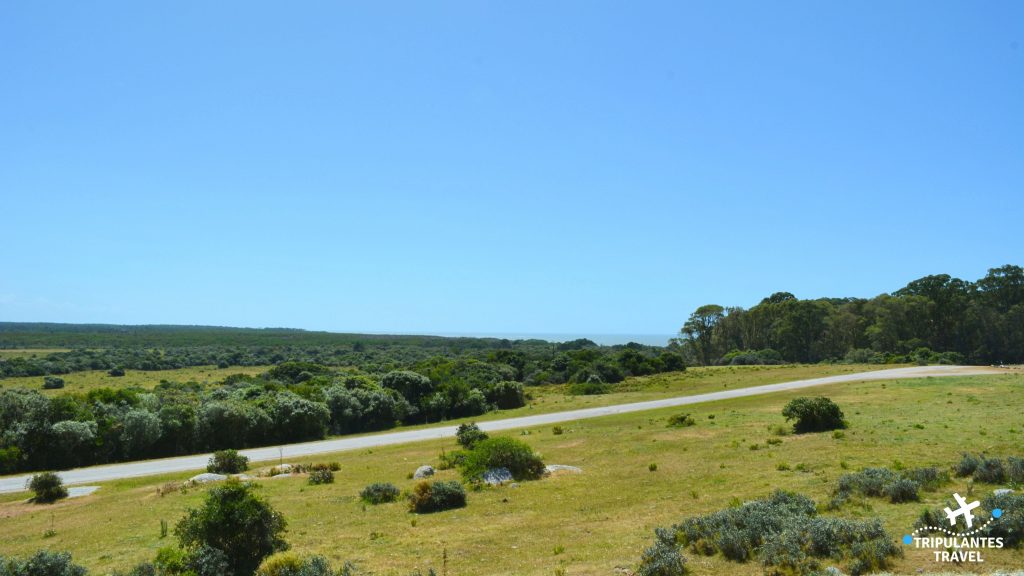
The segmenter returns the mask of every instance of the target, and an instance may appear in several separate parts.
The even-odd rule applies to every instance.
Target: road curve
[[[837,383],[913,378],[973,375],[1006,373],[1005,371],[987,367],[955,366],[921,366],[856,373],[719,391],[708,393],[616,405],[510,418],[478,423],[481,429],[491,431],[537,426],[619,414],[779,392]],[[450,425],[429,428],[361,436],[349,436],[319,441],[249,449],[240,452],[254,462],[277,460],[283,456],[290,458],[451,437],[455,436],[456,426]],[[89,467],[60,472],[65,484],[85,484],[127,478],[205,469],[211,454],[196,455]],[[26,482],[31,475],[0,477],[0,493],[24,491]]]

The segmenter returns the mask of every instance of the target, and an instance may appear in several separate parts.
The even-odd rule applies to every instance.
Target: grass
[[[36,348],[34,349],[0,349],[0,359],[42,357],[53,353],[66,352],[70,349],[62,348]]]
[[[378,575],[401,575],[429,565],[439,568],[446,550],[449,574],[601,574],[635,566],[642,549],[651,542],[653,528],[728,506],[731,502],[764,496],[777,487],[798,491],[824,503],[840,473],[869,466],[892,466],[897,459],[906,467],[954,464],[962,450],[983,451],[996,455],[1020,455],[1024,439],[1024,375],[1006,375],[837,384],[819,388],[688,406],[697,424],[686,428],[666,427],[674,408],[562,424],[565,433],[555,436],[549,427],[531,429],[523,439],[544,455],[545,462],[581,466],[585,472],[470,493],[466,509],[420,516],[409,515],[403,502],[364,507],[357,494],[370,482],[386,481],[408,490],[414,483],[405,476],[421,464],[436,464],[439,451],[455,449],[454,439],[341,453],[294,461],[340,461],[342,466],[333,485],[307,486],[304,477],[259,481],[260,491],[289,520],[288,540],[299,553],[322,553],[336,562],[352,559]],[[198,505],[206,488],[157,496],[160,484],[189,477],[189,473],[106,483],[92,496],[42,507],[24,503],[25,494],[0,496],[0,553],[23,555],[40,548],[71,550],[77,560],[99,574],[152,557],[158,547],[173,543],[173,536],[160,540],[160,519],[173,525],[189,506]],[[791,398],[810,393],[828,395],[842,407],[851,426],[840,440],[827,433],[776,437],[769,430],[785,422],[779,412]],[[895,539],[907,532],[922,508],[940,506],[952,491],[967,492],[966,480],[959,479],[935,493],[923,492],[921,503],[894,505],[877,499],[839,510],[840,516],[881,518]],[[737,564],[690,554],[693,574],[761,574],[759,563]],[[895,574],[950,569],[933,563],[927,551],[906,548],[907,555],[893,566]],[[984,572],[1024,566],[1024,551],[986,550]],[[979,497],[994,487],[974,484],[974,494]],[[438,479],[456,479],[456,471],[438,471]],[[56,535],[44,538],[52,522]],[[768,438],[781,438],[781,444],[767,444]],[[652,461],[658,465],[656,474],[648,471]]]
[[[126,375],[122,377],[112,377],[104,370],[97,370],[77,372],[59,376],[65,380],[65,388],[50,390],[42,390],[43,377],[16,377],[0,379],[0,386],[4,387],[37,389],[48,395],[57,395],[65,393],[83,393],[97,388],[108,387],[114,388],[129,387],[137,387],[151,389],[164,380],[182,382],[196,381],[202,383],[212,383],[220,381],[229,375],[241,373],[253,375],[265,372],[272,366],[232,367],[222,369],[212,366],[200,366],[172,370],[152,371],[126,370]]]

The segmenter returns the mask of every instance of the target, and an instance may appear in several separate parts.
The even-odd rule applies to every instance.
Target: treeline
[[[852,298],[830,298],[802,300],[787,292],[775,293],[749,309],[708,305],[698,308],[688,319],[674,343],[691,364],[758,364],[835,361],[895,363],[912,362],[970,363],[975,364],[1018,363],[1024,361],[1024,267],[1008,265],[990,270],[987,275],[973,283],[943,274],[921,278],[894,292],[870,299]]]
[[[616,382],[628,376],[683,368],[681,356],[636,345],[615,350],[579,343],[581,349],[560,351],[538,358],[512,350],[493,351],[487,359],[434,357],[412,364],[411,369],[372,374],[354,367],[338,368],[310,362],[283,361],[261,376],[234,375],[215,385],[163,382],[151,390],[101,388],[84,393],[46,396],[36,390],[0,389],[0,473],[49,469],[65,469],[79,466],[320,439],[328,435],[380,430],[403,424],[434,422],[524,406],[526,399],[523,382]]]

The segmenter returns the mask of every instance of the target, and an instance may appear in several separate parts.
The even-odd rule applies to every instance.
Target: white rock
[[[190,482],[197,483],[205,483],[210,482],[223,481],[227,479],[226,475],[211,473],[204,473],[197,475],[190,478]]]
[[[1006,494],[1010,494],[1014,492],[1014,490],[1012,489],[1002,488],[1004,489],[997,489],[993,491],[993,494],[997,496],[1005,495]]]
[[[550,474],[555,472],[562,471],[576,473],[581,473],[582,469],[574,466],[555,464],[545,466],[545,473]]]
[[[67,488],[68,494],[68,498],[73,498],[86,496],[94,492],[99,489],[99,486],[73,486]]]
[[[428,465],[418,467],[413,476],[414,479],[421,479],[430,477],[434,475],[435,471],[433,467]]]

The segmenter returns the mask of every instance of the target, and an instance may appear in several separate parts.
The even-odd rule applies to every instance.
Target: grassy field
[[[124,387],[139,387],[149,389],[164,381],[212,383],[217,382],[232,374],[240,373],[254,375],[265,372],[272,366],[234,367],[220,369],[215,366],[199,366],[173,370],[149,371],[127,370],[124,377],[113,377],[108,375],[107,371],[99,370],[77,372],[59,376],[65,380],[64,389],[42,390],[43,377],[14,377],[0,380],[0,386],[4,387],[37,389],[49,395],[87,392],[93,389],[105,387],[117,388]]]
[[[616,569],[634,567],[654,528],[725,507],[734,499],[762,497],[778,486],[801,492],[823,502],[840,473],[868,466],[952,465],[964,449],[999,455],[1021,454],[1024,443],[1024,376],[1016,375],[945,378],[829,385],[816,390],[841,404],[851,425],[842,439],[826,434],[781,437],[781,446],[767,446],[771,428],[784,423],[779,411],[788,400],[809,391],[730,400],[685,407],[697,420],[696,427],[668,429],[664,420],[680,408],[588,420],[565,425],[562,436],[547,428],[516,432],[545,456],[545,462],[581,466],[585,472],[470,493],[467,509],[420,516],[409,514],[401,503],[365,508],[357,499],[358,490],[372,481],[390,481],[405,489],[413,485],[406,475],[424,462],[436,464],[439,451],[454,448],[454,441],[437,441],[319,457],[315,461],[337,460],[343,465],[334,485],[309,487],[302,478],[262,480],[260,490],[289,520],[288,540],[299,553],[321,553],[336,561],[348,559],[377,574],[404,574],[427,565],[439,568],[446,550],[449,575],[508,574],[614,574]],[[173,543],[173,537],[159,539],[159,519],[175,523],[187,507],[200,503],[204,488],[158,496],[157,486],[192,474],[109,482],[93,495],[44,507],[23,503],[24,494],[0,497],[0,554],[26,554],[39,548],[66,549],[97,574],[152,557],[158,547]],[[958,480],[934,493],[923,493],[923,503],[893,505],[878,499],[838,511],[845,517],[881,517],[894,538],[906,533],[924,506],[938,506],[954,491],[967,492],[966,481]],[[761,574],[759,563],[735,564],[720,559],[688,555],[695,574]],[[902,573],[949,568],[933,564],[923,551],[908,550],[893,571]],[[984,570],[1024,566],[1024,551],[986,551]],[[978,498],[993,488],[978,484],[973,489]],[[456,477],[454,472],[442,471],[440,478]],[[56,536],[43,537],[52,526]],[[777,470],[781,462],[792,470]]]
[[[62,348],[36,348],[32,349],[0,349],[0,359],[21,358],[43,357],[53,353],[64,352],[68,351],[70,349]]]

